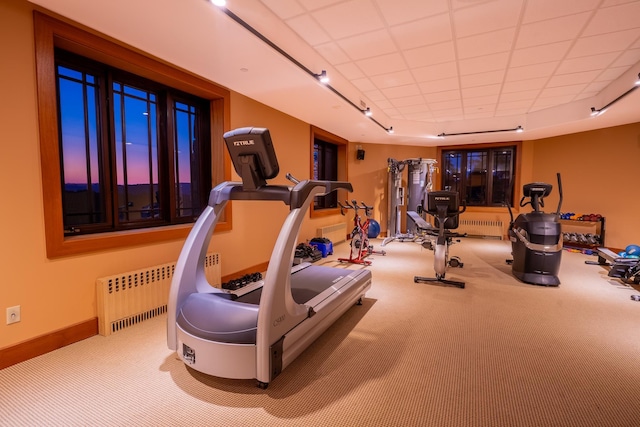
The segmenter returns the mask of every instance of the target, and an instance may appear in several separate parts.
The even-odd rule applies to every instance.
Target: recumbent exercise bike
[[[450,231],[459,228],[459,215],[467,209],[464,201],[461,208],[458,193],[453,191],[432,191],[427,194],[427,207],[426,212],[434,217],[435,227],[433,227],[415,212],[408,212],[411,218],[422,232],[428,237],[428,241],[422,245],[434,251],[434,262],[435,278],[415,276],[414,283],[439,283],[464,288],[466,283],[460,281],[445,279],[446,267],[464,267],[459,257],[449,257],[449,246],[453,244],[455,239],[467,235]]]

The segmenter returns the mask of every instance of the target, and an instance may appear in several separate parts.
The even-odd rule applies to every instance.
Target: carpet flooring
[[[433,276],[433,253],[412,242],[392,242],[385,246],[386,256],[372,255],[373,286],[362,304],[353,307],[262,391],[253,380],[232,380],[210,377],[187,368],[166,346],[166,316],[157,317],[107,337],[96,336],[0,371],[0,426],[488,426],[640,426],[640,304],[629,297],[640,292],[607,276],[604,268],[583,263],[596,257],[563,251],[559,288],[523,284],[513,277],[505,260],[511,256],[509,242],[466,238],[451,248],[451,254],[461,257],[465,267],[448,269],[447,278],[466,281],[466,289],[413,283],[414,275]],[[335,258],[349,254],[346,244],[336,246],[334,255],[317,263],[345,268],[363,268],[336,263]]]

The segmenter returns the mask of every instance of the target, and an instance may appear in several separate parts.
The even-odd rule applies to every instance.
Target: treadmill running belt
[[[349,270],[320,266],[309,266],[294,273],[291,277],[291,282],[292,296],[295,302],[299,304],[304,304],[333,285],[337,281],[351,273]],[[253,304],[259,304],[262,288],[260,288],[237,298],[236,301]]]

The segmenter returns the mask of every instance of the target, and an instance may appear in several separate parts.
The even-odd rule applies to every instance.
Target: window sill
[[[113,232],[79,236],[64,237],[62,233],[54,239],[47,239],[47,257],[51,259],[62,257],[96,252],[108,250],[128,248],[145,245],[185,239],[192,228],[193,223],[153,228]],[[216,232],[231,230],[231,223],[219,223],[216,227]]]

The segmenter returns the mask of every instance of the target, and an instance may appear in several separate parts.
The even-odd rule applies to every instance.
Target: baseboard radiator
[[[503,222],[499,220],[471,219],[466,219],[460,218],[459,223],[459,227],[455,231],[459,233],[465,233],[471,237],[478,237],[485,238],[502,239],[504,234],[503,227]]]
[[[329,239],[333,243],[337,243],[342,242],[346,240],[347,232],[346,223],[341,223],[339,224],[335,224],[322,227],[317,229],[318,237],[323,237]]]
[[[126,328],[157,316],[166,313],[170,286],[175,268],[175,262],[173,262],[138,270],[114,275],[97,279],[96,284],[99,331],[100,335],[107,336]],[[205,274],[209,283],[213,286],[221,286],[221,275],[220,256],[216,253],[210,253],[205,256]]]

